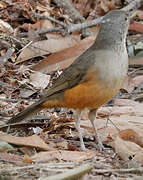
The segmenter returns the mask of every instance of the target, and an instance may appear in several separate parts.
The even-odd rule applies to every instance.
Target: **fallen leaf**
[[[31,147],[29,147],[23,146],[25,147],[17,148],[24,154],[28,154],[26,155],[31,156],[35,154],[35,148]]]
[[[36,92],[30,89],[22,88],[24,89],[20,89],[20,95],[18,95],[22,98],[28,98],[34,94]]]
[[[115,150],[115,151],[120,158],[125,161],[131,160],[130,159],[142,164],[143,164],[143,148],[142,148],[138,145],[132,142],[122,140],[122,139],[117,136],[115,140],[115,141],[110,144]]]
[[[27,60],[31,58],[32,58],[49,54],[54,53],[60,51],[69,47],[71,47],[76,44],[79,40],[80,39],[76,36],[66,36],[68,37],[63,37],[56,39],[50,39],[36,42],[32,44],[25,48],[23,48],[22,52],[20,54],[17,59],[16,64]]]
[[[123,139],[124,140],[133,142],[137,144],[142,147],[143,147],[143,135],[142,137],[140,136],[139,135],[139,134],[132,129],[126,129],[119,132],[119,137]]]
[[[93,153],[95,152],[85,152],[73,151],[59,150],[61,151],[56,151],[44,152],[40,152],[34,155],[34,157],[33,155],[31,159],[35,162],[46,162],[50,160],[48,159],[58,159],[59,161],[63,160],[64,161],[81,162],[85,160],[93,158],[95,154]]]
[[[129,60],[129,65],[132,66],[142,67],[143,65],[143,57],[130,57]]]
[[[133,81],[136,87],[138,87],[138,86],[142,81],[143,83],[143,75],[139,75],[141,76],[137,76],[133,78]]]
[[[33,147],[39,148],[45,150],[51,150],[51,148],[49,148],[49,147],[39,136],[35,135],[30,136],[26,137],[16,137],[9,134],[8,134],[1,132],[0,133],[0,139],[1,141],[5,141],[12,144],[18,145],[22,146],[21,145]]]
[[[75,59],[79,56],[93,44],[95,37],[93,36],[91,36],[81,41],[74,46],[63,50],[59,52],[53,54],[42,60],[37,64],[30,68],[33,70],[38,71],[39,71],[43,73],[48,73],[54,71],[60,70],[65,68],[72,64]]]
[[[118,98],[114,99],[114,105],[123,106],[135,106],[133,107],[137,106],[141,106],[143,109],[143,104],[142,104],[138,102],[133,101],[135,100],[125,99],[116,99]]]
[[[129,27],[129,30],[137,31],[138,32],[143,33],[143,26],[142,22],[136,22],[132,23]]]
[[[48,86],[50,79],[50,75],[48,75],[41,73],[37,71],[35,71],[35,72],[31,74],[29,83],[33,85],[34,87],[44,89]]]
[[[110,107],[104,108],[105,107],[100,108],[98,112],[99,112],[99,116],[105,117],[104,116],[104,115],[109,116],[109,115],[114,116],[129,115],[134,116],[132,115],[137,116],[142,116],[142,114],[143,104],[129,99],[116,99],[115,98],[114,103],[116,106],[113,106],[111,109]]]
[[[12,34],[14,31],[11,25],[1,19],[0,20],[0,31],[4,32],[2,33],[7,33]]]

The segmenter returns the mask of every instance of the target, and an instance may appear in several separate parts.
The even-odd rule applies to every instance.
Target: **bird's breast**
[[[98,61],[95,61],[95,64],[94,64],[89,68],[85,77],[83,81],[76,86],[72,88],[65,91],[64,96],[64,100],[66,103],[67,107],[72,108],[84,109],[85,108],[95,108],[95,109],[101,106],[107,102],[113,97],[114,97],[120,88],[121,88],[127,73],[128,58],[125,53],[124,55],[126,56],[120,56],[115,53],[106,52],[107,57],[100,52],[99,57],[100,57]]]
[[[110,87],[106,84],[98,81],[86,81],[88,82],[84,82],[71,89],[65,91],[64,96],[64,101],[66,105],[67,108],[79,109],[90,108],[88,109],[98,108],[110,100],[116,94],[119,89],[118,87]]]

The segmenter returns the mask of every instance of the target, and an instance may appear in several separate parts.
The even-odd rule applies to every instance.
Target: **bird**
[[[122,10],[112,10],[107,13],[102,19],[99,32],[92,46],[77,58],[75,60],[68,68],[64,69],[60,75],[53,83],[53,84],[41,98],[36,102],[29,106],[19,113],[11,118],[7,123],[10,124],[22,121],[23,120],[32,116],[36,113],[43,109],[55,108],[57,107],[68,108],[73,109],[74,114],[74,118],[80,141],[80,146],[82,151],[86,150],[83,139],[82,132],[80,126],[80,121],[82,112],[86,109],[90,110],[89,111],[88,117],[92,125],[94,132],[96,141],[98,144],[99,151],[103,151],[104,147],[102,143],[101,138],[98,133],[95,123],[97,111],[100,107],[106,103],[117,94],[117,93],[122,86],[127,74],[128,66],[128,56],[126,46],[126,38],[128,30],[129,22],[129,17],[128,13]]]

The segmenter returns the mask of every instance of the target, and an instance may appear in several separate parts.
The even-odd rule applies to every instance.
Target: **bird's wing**
[[[92,66],[95,61],[96,57],[96,52],[92,50],[91,51],[87,51],[85,52],[74,61],[74,63],[64,70],[60,76],[54,81],[52,86],[47,92],[44,96],[45,98],[46,96],[48,97],[54,93],[61,91],[63,91],[67,89],[69,89],[75,86],[81,82],[83,82],[86,76],[88,69]]]
[[[49,97],[50,97],[55,94],[57,94],[61,92],[64,92],[64,90],[69,89],[75,86],[81,82],[82,81],[83,81],[90,66],[92,66],[92,57],[94,57],[95,59],[93,52],[89,53],[88,54],[86,50],[84,57],[82,54],[79,58],[78,57],[72,65],[63,71],[63,72],[53,84],[53,85],[47,92],[47,93],[36,102],[29,106],[19,113],[13,117],[7,122],[8,124],[11,123],[19,122],[24,119],[31,116],[36,112],[41,110],[41,104],[47,101]]]

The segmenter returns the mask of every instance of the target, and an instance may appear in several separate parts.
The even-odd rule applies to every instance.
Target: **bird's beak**
[[[129,18],[132,19],[136,17],[137,15],[137,11],[133,11],[135,12],[130,12],[129,14]]]

